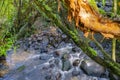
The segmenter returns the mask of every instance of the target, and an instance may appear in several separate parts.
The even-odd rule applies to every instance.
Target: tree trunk
[[[93,32],[97,32],[101,33],[104,37],[111,38],[117,37],[116,38],[120,37],[120,24],[117,23],[112,21],[113,20],[111,20],[107,18],[103,18],[99,13],[98,11],[91,7],[91,6],[88,1],[89,0],[65,0],[66,3],[68,7],[69,12],[68,10],[68,20],[71,21],[74,17],[76,24],[77,28],[81,28],[81,26],[79,26],[81,23],[85,26],[82,26],[86,29],[82,31],[87,32],[88,32],[88,30]]]

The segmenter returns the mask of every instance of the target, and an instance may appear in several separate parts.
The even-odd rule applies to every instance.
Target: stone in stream
[[[51,75],[48,75],[44,78],[47,80],[51,80]]]
[[[108,78],[100,78],[97,80],[111,80]]]
[[[56,80],[61,80],[61,78],[62,74],[60,72],[56,74]]]
[[[65,53],[64,53],[61,58],[62,60],[62,69],[63,71],[67,71],[71,69],[72,66],[69,60],[70,56],[69,54]]]
[[[46,55],[42,55],[38,58],[41,60],[47,60],[51,58],[51,56],[49,55],[44,54]]]
[[[92,60],[84,60],[81,64],[81,69],[87,74],[91,76],[95,76],[99,77],[103,74],[105,73],[105,68],[98,64]]]
[[[74,70],[72,72],[72,76],[76,76],[80,75],[80,71]]]
[[[90,77],[85,74],[82,74],[78,76],[78,80],[92,80],[89,78]]]
[[[79,58],[78,60],[77,58],[74,62],[73,60],[73,66],[78,66],[80,62]]]
[[[53,54],[54,57],[58,57],[62,54],[58,51],[54,51]]]
[[[34,47],[34,50],[39,50],[39,45],[37,43]]]
[[[71,56],[67,53],[64,53],[61,58],[63,60],[68,60],[70,57]]]
[[[37,37],[37,42],[40,43],[41,42],[43,38],[40,36],[41,37]]]
[[[72,77],[71,80],[80,80],[76,77]]]
[[[111,80],[107,78],[102,78],[90,76],[87,76],[86,74],[82,74],[78,76],[77,75],[78,80]]]
[[[41,41],[42,45],[43,46],[47,46],[49,43],[49,39],[45,36],[44,35],[42,42]]]
[[[63,39],[66,38],[68,37],[64,34],[62,34],[62,37]]]
[[[62,69],[63,71],[67,71],[71,69],[72,66],[69,60],[62,60]]]
[[[47,53],[48,51],[49,50],[45,47],[40,48],[40,51],[41,49],[40,53]]]

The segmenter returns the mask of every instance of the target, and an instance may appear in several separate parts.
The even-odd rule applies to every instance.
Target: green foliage
[[[6,56],[6,51],[12,47],[13,41],[11,38],[6,38],[3,43],[3,40],[2,43],[0,45],[1,45],[0,48],[0,56]]]
[[[6,51],[10,48],[11,48],[11,47],[17,39],[28,36],[29,34],[33,33],[33,29],[34,30],[32,26],[35,20],[36,13],[32,5],[32,1],[30,0],[0,0],[0,10],[1,8],[0,15],[0,56],[2,55],[6,55]]]
[[[0,10],[1,8],[0,15],[0,22],[1,20],[0,25],[0,29],[1,27],[0,32],[0,56],[6,56],[6,52],[10,47],[11,49],[12,44],[13,46],[14,41],[13,37],[14,33],[13,35],[14,32],[10,33],[10,31],[13,27],[13,21],[15,14],[15,9],[12,3],[14,1],[12,0],[1,0],[0,3]]]

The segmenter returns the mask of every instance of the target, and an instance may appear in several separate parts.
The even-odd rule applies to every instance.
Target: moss
[[[97,52],[93,49],[90,47],[87,48],[90,50],[91,54],[93,54],[93,56],[97,56]]]
[[[118,74],[116,75],[120,75],[120,69],[115,65],[111,62],[109,62],[109,65],[110,69],[112,72]],[[117,72],[116,73],[116,71],[117,71]]]
[[[75,42],[79,42],[79,39],[73,31],[69,31],[69,33],[70,33],[72,38],[73,38]]]

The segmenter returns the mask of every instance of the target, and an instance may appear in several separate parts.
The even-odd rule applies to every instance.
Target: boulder
[[[103,74],[105,73],[105,68],[98,64],[92,60],[84,60],[81,64],[81,66],[80,66],[83,71],[88,75],[91,76],[95,76],[99,77]]]

